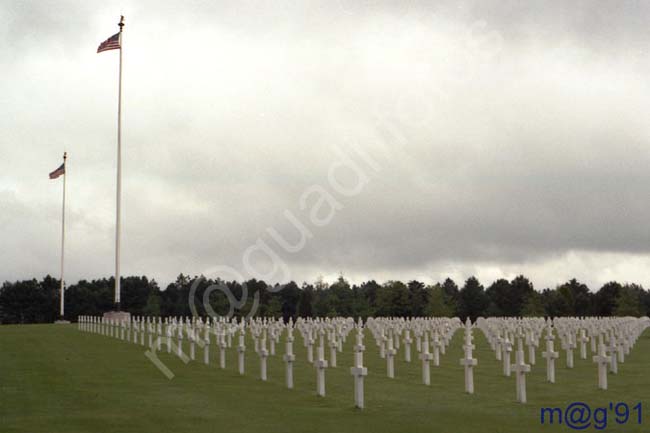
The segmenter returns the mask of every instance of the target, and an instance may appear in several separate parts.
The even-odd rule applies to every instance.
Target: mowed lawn
[[[100,335],[77,331],[76,325],[0,326],[0,432],[50,433],[99,432],[229,432],[373,432],[550,432],[571,430],[563,425],[540,425],[540,407],[565,407],[578,400],[595,406],[608,406],[610,402],[644,403],[644,423],[640,427],[632,415],[627,425],[618,425],[610,414],[607,431],[650,431],[650,329],[643,334],[617,375],[609,375],[609,391],[597,391],[597,368],[590,360],[580,360],[577,352],[575,369],[566,369],[564,351],[559,356],[556,384],[546,383],[544,363],[539,349],[536,364],[528,378],[528,405],[515,403],[515,378],[501,375],[501,363],[496,360],[481,332],[475,332],[479,364],[475,371],[476,394],[470,396],[463,392],[463,371],[459,363],[462,353],[462,330],[458,331],[440,366],[431,371],[432,386],[421,385],[421,368],[413,345],[413,363],[404,362],[402,347],[398,354],[395,379],[386,378],[385,360],[379,359],[377,346],[367,333],[365,363],[369,370],[365,386],[366,409],[362,411],[353,408],[353,379],[348,372],[353,358],[354,335],[350,336],[338,358],[338,367],[327,369],[326,398],[316,397],[316,372],[307,362],[302,340],[296,333],[295,389],[287,390],[284,385],[284,338],[269,362],[267,383],[259,380],[259,359],[253,350],[252,340],[247,343],[246,374],[242,377],[237,372],[235,348],[228,349],[226,370],[219,369],[217,348],[211,344],[211,365],[202,364],[202,349],[197,349],[197,360],[186,364],[176,356],[162,353],[159,358],[176,375],[169,381],[145,355],[145,347]]]

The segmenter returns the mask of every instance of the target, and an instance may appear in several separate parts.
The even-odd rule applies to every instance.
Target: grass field
[[[458,331],[440,366],[432,369],[431,387],[421,385],[420,362],[404,363],[402,350],[398,355],[395,380],[386,378],[385,361],[380,359],[373,340],[367,335],[365,363],[369,370],[365,390],[367,408],[362,411],[353,408],[353,380],[349,373],[354,339],[352,334],[338,357],[339,367],[327,369],[327,397],[321,398],[315,395],[316,374],[312,366],[308,364],[301,338],[296,338],[295,390],[284,388],[283,339],[276,356],[269,359],[269,381],[259,381],[259,361],[248,342],[245,376],[236,372],[236,351],[229,349],[226,370],[219,369],[216,347],[211,345],[211,366],[202,365],[202,350],[197,350],[197,361],[186,364],[175,356],[164,353],[159,356],[176,376],[170,381],[144,356],[145,347],[103,336],[78,331],[75,325],[25,325],[21,326],[0,326],[0,432],[50,433],[99,432],[230,432],[414,432],[512,432],[571,431],[566,425],[540,425],[540,407],[555,406],[563,408],[573,401],[583,401],[594,407],[619,402],[647,404],[650,399],[650,330],[646,330],[617,375],[609,375],[609,391],[597,391],[597,369],[591,361],[577,359],[574,370],[565,369],[564,352],[559,357],[556,384],[546,383],[544,365],[538,351],[537,364],[528,378],[528,405],[515,403],[514,376],[508,378],[501,376],[501,368],[480,332],[475,332],[479,364],[475,371],[476,394],[470,396],[463,393],[463,371],[460,365],[462,330]],[[611,414],[606,431],[627,431],[650,432],[650,408],[643,407],[647,412],[640,427],[633,416],[626,425],[618,425]]]

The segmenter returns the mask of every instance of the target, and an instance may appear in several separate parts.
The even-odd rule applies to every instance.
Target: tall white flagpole
[[[120,31],[119,44],[120,42],[119,55],[119,84],[118,107],[118,126],[117,149],[117,177],[116,200],[116,229],[115,252],[115,305],[116,311],[120,311],[120,248],[121,226],[121,114],[122,92],[122,66],[124,17],[122,15],[119,24]]]
[[[63,160],[64,171],[63,178],[63,189],[62,212],[61,244],[60,272],[60,319],[63,320],[64,318],[64,293],[65,289],[64,276],[64,261],[65,231],[65,211],[66,191],[67,169],[67,152],[64,152]]]

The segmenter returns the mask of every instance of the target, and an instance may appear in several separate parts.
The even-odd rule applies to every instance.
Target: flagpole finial
[[[65,162],[66,158],[67,160],[67,152],[64,152],[63,158]]]
[[[120,22],[119,21],[118,25],[120,28],[120,32],[121,32],[125,24],[124,23],[124,17],[125,16],[121,15]]]

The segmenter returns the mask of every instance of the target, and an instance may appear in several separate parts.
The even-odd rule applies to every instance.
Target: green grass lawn
[[[420,365],[413,346],[413,363],[404,363],[402,350],[398,354],[395,379],[386,378],[385,360],[380,359],[373,339],[366,337],[365,363],[369,370],[365,385],[366,409],[362,411],[353,408],[353,379],[348,372],[352,362],[353,333],[338,357],[338,368],[327,369],[326,398],[316,397],[316,371],[307,362],[301,338],[296,334],[295,390],[287,390],[284,385],[283,338],[275,357],[269,359],[268,382],[259,381],[259,360],[250,341],[247,346],[246,375],[237,374],[236,349],[228,349],[226,370],[219,369],[216,346],[211,345],[211,366],[202,365],[202,350],[197,350],[197,361],[186,364],[174,355],[160,354],[160,358],[176,376],[170,381],[144,356],[145,347],[108,337],[78,331],[75,325],[0,326],[0,432],[52,433],[95,432],[230,432],[455,432],[507,432],[572,431],[564,425],[540,425],[540,407],[554,406],[563,407],[574,401],[583,401],[595,407],[619,402],[648,404],[650,395],[650,329],[644,333],[616,375],[609,375],[609,391],[597,391],[597,369],[591,361],[577,359],[574,370],[566,369],[564,352],[559,357],[556,384],[547,384],[541,350],[528,380],[528,404],[516,404],[514,377],[502,377],[500,364],[490,350],[482,333],[476,332],[478,366],[475,370],[475,395],[463,393],[463,371],[460,365],[462,330],[458,331],[439,368],[432,367],[430,388],[422,385]],[[643,425],[639,426],[633,416],[626,425],[618,425],[610,413],[606,431],[627,431],[650,432],[650,407],[644,407]]]

